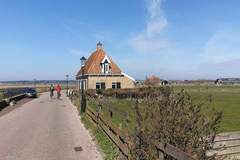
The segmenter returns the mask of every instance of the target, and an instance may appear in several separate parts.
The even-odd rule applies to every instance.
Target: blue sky
[[[118,1],[110,0],[24,0],[0,0],[0,80],[64,79],[66,74],[70,74],[73,79],[80,66],[79,58],[83,55],[87,57],[96,49],[96,44],[99,40],[104,44],[104,48],[110,57],[112,57],[122,70],[137,79],[143,79],[147,76],[152,75],[156,75],[164,79],[214,79],[220,77],[240,77],[240,19],[240,9],[239,11],[240,1],[236,0],[123,0]]]

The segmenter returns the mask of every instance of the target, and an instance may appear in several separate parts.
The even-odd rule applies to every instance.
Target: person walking
[[[61,95],[61,88],[60,84],[57,84],[56,88],[57,94],[57,98],[60,99]]]
[[[50,96],[51,100],[54,95],[54,88],[53,84],[51,84],[50,89]]]

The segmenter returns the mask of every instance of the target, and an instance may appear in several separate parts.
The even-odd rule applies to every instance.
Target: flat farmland
[[[223,113],[223,117],[220,130],[221,132],[234,131],[240,131],[240,86],[177,86],[173,88],[177,91],[181,91],[179,90],[183,89],[188,92],[196,103],[205,103],[205,104],[215,108],[218,111],[222,111]],[[209,103],[207,102],[210,98],[212,100],[211,104],[207,104]]]
[[[176,93],[181,91],[183,88],[191,96],[195,104],[201,103],[205,106],[213,107],[217,111],[223,112],[223,117],[220,128],[220,132],[240,131],[240,86],[207,86],[196,85],[192,86],[174,86],[173,88]],[[113,112],[113,116],[114,117],[110,118],[109,113],[109,107],[103,107],[102,113],[105,118],[110,120],[117,126],[121,129],[126,129],[130,127],[132,130],[134,127],[134,106],[135,102],[131,100],[127,99],[117,99],[113,98],[111,101],[111,107]],[[125,126],[126,122],[126,116],[123,112],[128,113],[130,122],[129,126]],[[96,103],[92,101],[88,104],[93,108],[96,109]],[[209,102],[211,98],[211,103]]]

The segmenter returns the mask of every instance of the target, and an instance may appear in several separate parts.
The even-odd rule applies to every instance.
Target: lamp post
[[[67,87],[66,95],[68,96],[68,92],[69,88],[68,85],[69,75],[66,75]]]
[[[86,60],[86,59],[84,56],[80,59],[81,63],[81,75],[82,73],[81,77],[81,81],[80,79],[81,85],[81,98],[79,99],[80,101],[80,103],[81,107],[80,105],[81,111],[81,113],[85,112],[85,105],[84,90],[84,68]],[[79,89],[79,93],[80,95],[80,91]]]

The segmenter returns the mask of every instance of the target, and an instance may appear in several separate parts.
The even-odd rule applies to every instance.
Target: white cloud
[[[161,38],[161,34],[168,24],[168,22],[166,18],[162,9],[162,6],[163,0],[146,0],[148,15],[147,23],[145,29],[141,32],[130,39],[129,43],[133,48],[134,49],[139,52],[154,52],[158,51],[163,48],[165,48],[170,45],[167,41]]]
[[[144,54],[144,52],[159,51],[161,49],[165,48],[170,45],[169,44],[168,42],[159,38],[147,38],[144,34],[140,34],[135,37],[131,39],[131,44],[134,49],[139,52],[143,52]]]
[[[222,32],[217,32],[210,37],[205,46],[204,50],[203,59],[204,63],[209,63],[213,64],[214,63],[219,63],[232,60],[235,59],[239,59],[240,57],[240,38],[239,40],[240,34],[236,32],[231,32],[223,31],[225,32],[220,31]]]
[[[147,8],[149,17],[148,18],[146,32],[147,30],[147,36],[152,37],[152,36],[156,36],[156,34],[160,34],[163,30],[168,24],[168,22],[163,12],[162,7],[163,0],[147,0]]]

